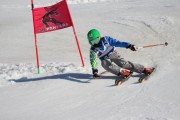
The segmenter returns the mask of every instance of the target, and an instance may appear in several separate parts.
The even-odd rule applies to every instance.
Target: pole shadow
[[[25,77],[18,79],[14,80],[10,80],[8,81],[13,81],[18,83],[25,82],[39,81],[44,80],[51,79],[55,79],[68,80],[73,82],[84,83],[90,83],[89,80],[92,79],[92,75],[88,74],[80,73],[67,73],[65,74],[61,74],[49,76],[40,77],[36,78],[29,78]]]

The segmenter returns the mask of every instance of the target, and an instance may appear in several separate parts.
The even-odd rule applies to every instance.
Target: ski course
[[[180,120],[180,104],[179,106],[180,96],[179,88],[180,56],[180,35],[179,33],[180,29],[179,0],[149,0],[127,1],[123,0],[81,1],[68,1],[79,39],[85,60],[86,67],[82,69],[74,37],[70,28],[60,31],[38,35],[38,40],[41,62],[41,74],[37,74],[34,51],[33,40],[31,12],[29,3],[22,0],[18,0],[18,3],[14,2],[3,1],[0,6],[2,18],[0,22],[1,29],[0,30],[0,84],[0,119],[5,120],[59,120],[127,120]],[[170,44],[165,47],[161,46],[151,48],[141,49],[135,52],[125,49],[117,49],[124,58],[136,63],[140,63],[146,66],[158,66],[156,72],[145,82],[141,84],[138,83],[138,74],[134,73],[131,78],[120,86],[114,86],[115,76],[109,73],[103,73],[101,79],[92,79],[92,74],[89,59],[89,45],[86,38],[87,31],[95,27],[101,31],[102,35],[108,35],[115,38],[133,43],[138,46],[142,46],[167,42]],[[44,1],[35,1],[37,6],[45,6],[51,3],[56,3],[56,1],[42,0]],[[104,72],[99,60],[99,72]]]

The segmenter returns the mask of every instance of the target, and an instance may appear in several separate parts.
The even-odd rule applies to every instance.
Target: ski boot
[[[143,73],[146,75],[150,75],[152,73],[154,69],[152,68],[144,68]]]
[[[144,68],[143,72],[145,76],[139,78],[139,83],[142,83],[148,79],[153,72],[154,72],[155,68]]]
[[[132,72],[130,70],[122,69],[120,70],[120,74],[123,78],[127,78],[130,74],[131,75]]]

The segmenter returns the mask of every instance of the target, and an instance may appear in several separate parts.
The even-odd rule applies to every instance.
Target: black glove
[[[97,72],[96,71],[93,75],[93,78],[100,78],[100,74],[99,76]]]
[[[93,78],[100,78],[100,76],[98,74],[98,70],[97,69],[93,69]]]
[[[130,45],[125,48],[127,48],[132,50],[133,51],[137,51],[137,47],[135,45],[131,44]]]

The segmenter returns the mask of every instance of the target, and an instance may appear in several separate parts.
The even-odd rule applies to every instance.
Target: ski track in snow
[[[157,16],[153,16],[147,17],[141,16],[133,17],[129,16],[125,16],[123,17],[115,18],[118,20],[113,21],[113,23],[122,25],[128,28],[133,29],[137,31],[139,31],[144,34],[154,34],[156,36],[159,34],[155,27],[156,27],[158,23],[160,27],[162,24],[163,26],[167,26],[171,27],[171,26],[174,22],[172,18],[165,16],[160,16],[162,17]],[[152,22],[153,20],[154,22],[154,23]],[[148,33],[146,32],[149,31]]]
[[[133,28],[137,30],[139,26],[138,24],[142,24],[146,27],[148,28],[146,29],[149,29],[155,33],[159,33],[153,29],[152,26],[144,21],[140,21],[136,20],[123,18],[119,18],[119,20],[118,21],[114,21],[114,23],[115,23],[127,26],[128,27]],[[137,18],[138,19],[142,20],[143,19]],[[128,22],[129,21],[131,22]],[[137,26],[134,26],[135,25]]]

